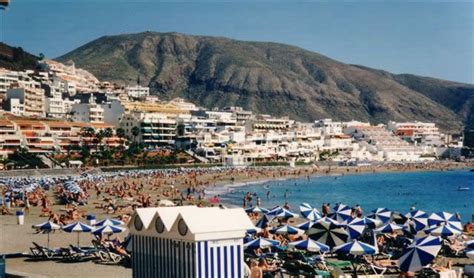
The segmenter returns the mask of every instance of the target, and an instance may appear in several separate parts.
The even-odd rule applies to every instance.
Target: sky
[[[317,52],[343,62],[363,65],[396,73],[409,73],[474,84],[474,2],[438,1],[433,0],[420,2],[405,0],[389,1],[377,0],[350,2],[336,0],[328,1],[244,0],[227,1],[221,0],[155,1],[147,0],[11,0],[11,5],[5,12],[1,11],[0,39],[9,44],[22,47],[33,54],[43,53],[50,58],[55,58],[101,36],[147,31],[168,32],[177,32],[195,35],[223,36],[240,40],[271,41],[294,45]]]

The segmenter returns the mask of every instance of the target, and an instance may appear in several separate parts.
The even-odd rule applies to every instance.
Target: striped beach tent
[[[307,203],[303,203],[299,206],[300,212],[300,213],[303,217],[309,219],[307,220],[315,221],[321,218],[322,217],[320,212],[318,210]]]
[[[456,229],[461,230],[463,229],[462,224],[459,219],[457,219],[455,215],[448,212],[436,212],[438,213],[433,213],[429,216],[428,221],[428,226],[431,227],[435,226],[439,226],[443,224],[451,226]]]
[[[400,269],[405,272],[415,272],[421,270],[425,266],[431,263],[436,256],[439,252],[441,248],[441,239],[438,237],[430,236],[421,238],[415,239],[413,243],[404,250],[402,255],[399,260]]]
[[[109,235],[117,233],[121,233],[125,231],[125,228],[119,226],[109,225],[105,225],[97,228],[92,232],[95,235],[101,235],[106,234],[104,235]]]
[[[411,211],[405,215],[407,218],[413,222],[414,228],[416,231],[420,231],[424,229],[428,226],[428,217],[429,217],[427,213],[421,210],[415,210]]]
[[[332,247],[345,243],[348,239],[349,235],[347,231],[342,227],[333,223],[328,222],[320,220],[311,227],[307,232],[308,236],[312,239],[320,242]]]
[[[92,227],[83,223],[79,222],[76,222],[69,224],[62,227],[62,230],[69,233],[77,233],[77,243],[78,247],[80,243],[80,239],[79,237],[80,233],[86,232],[90,232],[94,229]]]
[[[110,219],[108,218],[101,221],[97,222],[96,222],[94,226],[119,226],[124,225],[126,224],[122,221],[117,219]]]
[[[393,212],[385,208],[378,208],[374,210],[373,210],[371,214],[368,215],[369,218],[371,218],[379,220],[384,223],[386,223],[390,221],[391,219],[392,213]]]
[[[397,231],[399,231],[403,229],[403,226],[393,223],[388,223],[379,228],[374,230],[374,232],[379,233],[391,233]]]
[[[311,252],[326,252],[330,251],[330,247],[326,245],[311,239],[306,239],[304,240],[296,241],[288,243],[288,248],[290,249],[294,249],[303,250]]]
[[[244,249],[251,249],[264,248],[275,247],[280,245],[280,242],[276,241],[277,240],[272,240],[260,237],[260,238],[255,239],[244,244]]]
[[[338,204],[333,208],[334,212],[328,215],[332,218],[340,223],[342,223],[351,218],[351,215],[352,209],[348,206],[344,204]]]
[[[269,210],[265,208],[257,206],[256,206],[254,207],[253,207],[245,209],[245,212],[248,213],[261,213],[265,214],[269,212]]]
[[[359,237],[363,233],[366,228],[366,225],[364,219],[360,218],[355,218],[351,220],[345,225],[345,228],[349,235],[350,239],[355,239]]]
[[[445,237],[450,236],[462,234],[462,231],[455,228],[451,226],[446,224],[442,224],[442,225],[436,227],[436,226],[425,230],[424,232],[427,234],[430,234],[434,236],[441,236]]]
[[[339,245],[333,248],[333,251],[343,254],[360,255],[373,255],[377,253],[377,251],[375,247],[369,244],[361,242],[357,240],[351,240],[353,241],[343,244]]]
[[[294,227],[290,225],[284,225],[270,230],[271,233],[276,234],[292,234],[290,235],[300,234],[298,235],[304,234],[304,231],[301,229]]]

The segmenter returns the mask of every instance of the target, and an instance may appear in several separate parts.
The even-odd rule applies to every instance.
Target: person
[[[282,207],[285,208],[283,209],[290,210],[290,206],[289,206],[288,202],[285,202],[284,206]]]
[[[260,268],[255,260],[253,260],[251,261],[250,270],[251,273],[250,277],[253,278],[263,278],[263,272],[261,268]]]
[[[270,198],[271,191],[267,191],[266,196],[267,196],[267,200],[271,199]]]
[[[259,197],[257,197],[256,204],[256,206],[261,206],[261,198]]]
[[[248,264],[246,263],[244,263],[243,266],[244,270],[243,271],[243,277],[246,278],[250,278],[251,276],[251,270]]]

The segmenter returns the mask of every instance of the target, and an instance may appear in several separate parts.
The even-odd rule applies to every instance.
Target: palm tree
[[[138,137],[140,133],[140,128],[136,126],[132,128],[131,131],[134,138],[134,141],[136,141],[136,137]]]
[[[117,128],[116,131],[116,135],[121,139],[125,137],[126,136],[125,131],[123,128]]]

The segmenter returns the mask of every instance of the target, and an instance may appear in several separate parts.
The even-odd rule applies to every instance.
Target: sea
[[[216,190],[214,194],[218,193],[225,204],[243,207],[243,198],[246,192],[254,193],[253,204],[255,205],[256,195],[260,197],[263,207],[271,208],[278,205],[284,205],[287,201],[293,212],[299,212],[299,205],[305,202],[320,210],[323,203],[330,203],[331,207],[338,203],[343,203],[352,206],[358,203],[366,213],[374,209],[381,207],[404,213],[408,212],[412,206],[429,213],[444,211],[455,213],[460,213],[463,223],[474,220],[474,173],[467,170],[455,170],[451,171],[394,172],[379,173],[341,174],[305,177],[282,180],[270,180],[262,182],[229,185]],[[459,191],[459,187],[466,187],[471,189],[466,191]],[[269,198],[266,197],[269,191]]]

